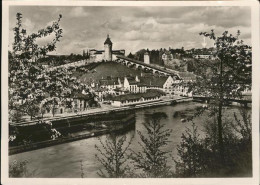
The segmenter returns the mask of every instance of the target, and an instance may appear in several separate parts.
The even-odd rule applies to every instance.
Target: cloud
[[[30,20],[29,18],[25,18],[22,23],[24,28],[26,28],[27,33],[31,33],[34,32],[36,27],[35,28],[35,23]]]
[[[70,12],[69,15],[72,17],[85,17],[89,15],[83,8],[84,7],[73,7]]]
[[[233,34],[239,29],[241,32],[241,37],[246,43],[250,44],[251,40],[251,15],[250,8],[246,7],[224,7],[220,6],[212,7],[136,7],[118,7],[114,6],[104,7],[98,6],[94,7],[88,6],[75,7],[63,6],[52,6],[48,7],[32,6],[16,6],[10,8],[10,25],[9,30],[11,30],[15,24],[15,14],[20,11],[23,15],[23,21],[27,30],[36,30],[46,27],[47,23],[52,24],[53,21],[56,21],[59,14],[63,14],[60,25],[64,32],[60,43],[57,44],[57,53],[67,54],[74,53],[82,53],[83,48],[91,48],[102,49],[107,34],[109,33],[112,40],[114,49],[126,49],[126,52],[135,52],[139,49],[146,48],[156,49],[169,47],[176,48],[184,46],[185,48],[202,47],[201,43],[203,39],[198,33],[214,29],[218,36],[227,30]],[[211,46],[210,41],[207,46]],[[45,42],[49,41],[46,37]],[[9,44],[13,41],[10,39]]]

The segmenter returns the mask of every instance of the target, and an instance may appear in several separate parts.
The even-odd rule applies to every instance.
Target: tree
[[[242,40],[239,40],[240,31],[238,31],[236,37],[226,31],[220,36],[216,37],[213,29],[210,33],[204,32],[200,34],[213,40],[215,45],[217,60],[210,62],[201,61],[200,68],[209,68],[211,73],[201,72],[197,79],[195,83],[190,84],[190,90],[192,90],[194,94],[210,97],[211,104],[208,106],[212,116],[217,116],[218,147],[218,151],[221,159],[220,161],[224,167],[225,164],[225,151],[223,141],[223,132],[222,115],[222,111],[224,104],[231,99],[242,99],[242,92],[246,89],[251,87],[251,53],[246,51],[251,47],[244,45]]]
[[[138,130],[137,132],[140,137],[141,141],[139,144],[141,147],[141,151],[138,152],[131,150],[132,153],[131,158],[133,160],[134,168],[137,170],[142,170],[141,177],[148,177],[152,178],[159,177],[171,177],[172,175],[170,170],[170,166],[168,166],[168,159],[170,151],[166,151],[162,148],[168,144],[168,140],[171,132],[172,131],[168,129],[164,129],[164,124],[160,122],[163,117],[164,119],[166,115],[161,113],[155,113],[151,114],[144,125],[146,131],[146,135]]]
[[[133,59],[134,59],[134,55],[130,52],[128,56],[126,57]]]
[[[31,120],[38,114],[40,109],[37,102],[34,100],[30,100],[28,99],[21,107],[21,108],[25,113],[29,115]]]
[[[177,148],[178,150],[178,157],[175,161],[176,165],[176,172],[177,177],[219,177],[250,176],[252,173],[252,152],[251,131],[251,116],[246,109],[240,109],[240,114],[234,113],[234,119],[223,119],[223,143],[225,147],[225,167],[222,163],[219,154],[217,117],[208,118],[204,123],[204,137],[200,137],[198,133],[197,128],[194,123],[192,129],[187,128],[186,132],[182,136],[182,140],[180,144]]]
[[[13,50],[11,54],[9,54],[9,101],[13,101],[14,97],[17,100],[24,100],[21,102],[26,103],[23,107],[27,108],[25,112],[29,113],[32,118],[36,112],[31,108],[27,107],[26,104],[35,103],[34,105],[38,105],[43,98],[45,93],[44,89],[44,85],[43,81],[40,81],[39,78],[45,75],[46,69],[44,69],[40,62],[38,62],[40,58],[45,57],[47,53],[55,50],[56,44],[62,36],[62,30],[59,25],[62,16],[60,14],[57,21],[54,21],[52,25],[40,30],[36,33],[28,34],[27,36],[26,30],[22,26],[22,13],[17,13],[16,17],[17,21],[16,26],[13,30],[14,32],[14,37]],[[45,45],[41,46],[37,44],[37,39],[42,38],[49,35],[53,35],[56,37],[50,42]],[[30,109],[31,111],[27,111]],[[36,108],[36,106],[33,107]]]
[[[183,133],[182,135],[182,139],[181,143],[177,147],[178,155],[179,159],[175,160],[176,166],[176,172],[177,177],[197,177],[205,173],[207,168],[206,163],[203,161],[208,159],[207,158],[205,154],[207,154],[207,151],[205,150],[197,130],[197,126],[193,123],[192,125],[192,129],[187,128],[184,135]]]
[[[95,156],[100,163],[104,166],[106,172],[99,170],[98,175],[102,177],[118,178],[122,177],[126,177],[129,170],[129,168],[127,164],[125,164],[128,159],[127,151],[131,143],[131,140],[126,144],[126,136],[120,137],[112,133],[108,139],[108,136],[105,142],[103,142],[98,138],[100,142],[101,146],[102,147],[98,147],[96,144],[95,147],[99,153],[99,156],[97,153]],[[126,145],[124,148],[125,143]]]
[[[22,100],[22,104],[26,104],[20,107],[27,108],[22,112],[26,112],[32,119],[40,111],[43,117],[45,107],[39,105],[46,105],[47,107],[52,109],[53,116],[58,105],[65,104],[68,98],[72,98],[73,94],[81,92],[83,89],[87,91],[86,87],[75,78],[72,78],[72,73],[65,68],[48,69],[43,67],[44,60],[59,60],[63,62],[64,57],[46,57],[47,53],[55,50],[57,42],[59,42],[62,35],[62,30],[59,24],[62,17],[60,14],[57,21],[54,21],[52,25],[38,31],[39,32],[27,35],[26,30],[22,28],[22,14],[17,13],[17,23],[14,32],[15,37],[13,45],[13,52],[9,54],[9,62],[10,66],[9,71],[9,101],[18,100]],[[42,46],[37,45],[37,39],[48,36],[49,35],[54,35],[53,41]],[[81,59],[82,55],[73,55],[72,53],[71,57]],[[34,105],[31,107],[25,106],[30,104]]]

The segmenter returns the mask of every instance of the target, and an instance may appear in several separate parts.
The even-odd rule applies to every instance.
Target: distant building
[[[196,75],[190,72],[179,72],[179,77],[180,75],[181,80],[175,80],[173,84],[174,93],[175,95],[191,97],[193,96],[192,91],[189,91],[189,88],[188,83],[191,82],[195,81],[196,79]]]
[[[116,57],[116,56],[121,55],[125,56],[125,50],[112,50],[113,43],[112,42],[109,37],[109,35],[107,35],[107,37],[104,43],[104,50],[100,50],[92,49],[89,50],[90,58],[96,62],[104,60],[105,61],[110,61],[118,59]]]
[[[203,54],[199,55],[193,55],[193,58],[198,59],[214,59],[216,58],[212,55],[206,55]]]
[[[173,58],[173,54],[169,51],[165,51],[162,55],[162,60],[165,61],[171,61]]]

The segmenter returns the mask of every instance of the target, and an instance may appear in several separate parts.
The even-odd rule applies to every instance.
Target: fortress
[[[92,49],[89,50],[90,58],[95,61],[97,62],[100,61],[109,61],[116,60],[117,58],[116,56],[120,55],[124,56],[125,54],[125,50],[112,50],[112,47],[113,43],[111,41],[109,37],[109,35],[107,35],[107,37],[104,43],[104,50],[100,50]]]

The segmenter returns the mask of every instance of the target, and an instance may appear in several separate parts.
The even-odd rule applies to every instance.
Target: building
[[[107,35],[107,38],[104,43],[104,59],[107,61],[112,61],[112,47],[113,43],[111,41],[109,37],[109,35]]]
[[[216,58],[212,55],[200,54],[202,55],[194,55],[193,58],[198,59],[214,59]]]
[[[108,34],[107,37],[104,43],[104,50],[100,50],[92,49],[89,50],[90,59],[94,60],[95,62],[104,61],[110,61],[118,59],[116,57],[116,56],[121,55],[125,56],[125,50],[112,50],[113,43],[112,42]]]
[[[109,76],[105,79],[100,79],[98,83],[98,86],[102,88],[106,88],[110,90],[113,89],[122,87],[122,84],[120,78],[117,77],[113,78]]]
[[[169,51],[165,51],[162,55],[162,60],[165,61],[171,61],[173,58],[173,54]]]
[[[161,90],[166,93],[172,93],[173,91],[173,86],[174,80],[171,76],[165,77],[140,77],[140,79],[137,75],[134,79],[134,77],[125,77],[124,79],[123,88],[131,93],[144,93],[149,89],[157,89]]]
[[[117,96],[112,99],[111,105],[117,107],[119,107],[133,105],[139,104],[152,102],[159,101],[160,101],[160,98],[163,94],[164,93],[157,90],[150,90],[149,92],[145,93],[128,94],[124,95]]]
[[[193,96],[192,91],[189,91],[189,88],[188,83],[190,83],[196,80],[196,75],[190,72],[179,72],[179,77],[180,75],[181,80],[175,80],[173,84],[173,86],[174,92],[172,92],[176,95],[182,96],[191,97]]]
[[[149,64],[150,64],[150,59],[149,52],[147,50],[144,54],[144,63]]]

